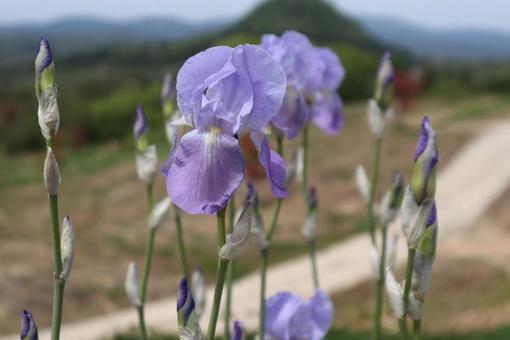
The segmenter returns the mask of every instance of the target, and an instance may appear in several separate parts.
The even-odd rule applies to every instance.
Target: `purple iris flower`
[[[287,138],[291,139],[297,136],[303,127],[311,121],[327,133],[334,134],[342,127],[342,102],[336,91],[344,77],[345,72],[336,54],[329,49],[314,47],[305,35],[294,31],[287,31],[280,37],[273,35],[263,35],[261,46],[270,52],[275,59],[281,64],[287,74],[287,90],[283,104],[278,114],[271,122],[274,127],[284,133]]]
[[[177,141],[162,169],[167,181],[167,190],[171,199],[178,207],[191,214],[214,214],[225,206],[244,178],[244,163],[239,144],[238,137],[243,134],[249,134],[258,151],[258,160],[264,168],[274,196],[284,198],[287,194],[284,183],[286,174],[285,163],[282,157],[270,149],[268,140],[263,131],[265,127],[277,113],[285,95],[286,81],[285,73],[282,68],[267,51],[257,46],[247,44],[233,48],[222,46],[211,48],[188,59],[177,74],[177,102],[182,115],[181,119],[175,122],[173,126],[184,125],[192,126],[192,130],[176,138]]]
[[[333,314],[333,305],[326,293],[319,289],[315,293],[309,300],[305,302],[299,297],[289,292],[281,292],[268,299],[266,303],[266,322],[265,329],[266,335],[273,339],[285,340],[298,339],[316,340],[321,339],[325,336],[331,325]]]
[[[148,126],[144,111],[142,107],[140,106],[136,107],[135,119],[133,123],[133,129],[134,139],[137,140],[142,136],[147,129]]]

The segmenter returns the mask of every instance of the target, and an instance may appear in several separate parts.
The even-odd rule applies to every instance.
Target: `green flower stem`
[[[154,244],[157,228],[150,228],[149,235],[146,248],[144,270],[142,281],[142,285],[140,288],[140,294],[141,306],[137,308],[138,310],[140,332],[143,340],[147,339],[147,332],[145,324],[144,313],[144,306],[146,299],[146,295],[150,273],[152,262]],[[153,207],[153,187],[152,183],[147,185],[147,199],[148,213],[149,215]]]
[[[369,201],[367,205],[367,209],[368,225],[372,244],[376,245],[375,234],[375,220],[373,208],[374,201],[379,174],[380,162],[381,151],[382,139],[376,139],[375,148],[374,158],[372,166],[372,172],[370,182],[370,194]]]
[[[415,340],[421,340],[421,320],[413,320],[414,335],[413,338]]]
[[[319,280],[317,264],[316,257],[316,243],[315,239],[312,239],[308,241],[309,251],[311,261],[313,278],[314,286],[315,290],[319,288]]]
[[[379,340],[381,337],[381,321],[383,302],[383,291],[385,279],[386,248],[387,244],[387,230],[386,226],[382,228],[382,247],[380,260],[379,265],[379,274],[378,279],[376,282],[376,300],[374,318],[374,325],[373,336],[375,340]]]
[[[228,270],[227,274],[226,293],[225,319],[224,326],[224,332],[223,339],[228,340],[230,339],[231,308],[232,304],[232,294],[233,284],[235,273],[235,261],[231,261]],[[236,212],[235,201],[235,192],[229,203],[228,211],[229,213],[229,233],[233,232],[235,221],[234,222]]]
[[[260,267],[261,275],[260,280],[261,278],[260,287],[260,298],[259,319],[259,338],[263,339],[265,332],[265,314],[266,292],[267,273],[268,259],[268,248],[261,249],[261,256]]]
[[[406,339],[408,338],[408,333],[406,320],[405,315],[403,317],[398,319],[399,330],[400,332],[401,338]]]
[[[302,132],[302,137],[303,159],[303,175],[302,188],[305,199],[306,197],[308,188],[307,177],[308,154],[309,135],[308,126],[305,126]]]
[[[184,275],[187,278],[188,282],[191,282],[191,278],[188,265],[185,245],[183,233],[182,220],[180,212],[178,207],[174,205],[174,212],[175,210],[174,218],[175,222],[178,241],[178,247],[180,258],[181,264],[181,268]]]
[[[218,262],[217,279],[215,289],[213,302],[211,311],[206,340],[213,340],[215,337],[216,326],[220,307],[223,288],[228,267],[230,261],[223,259],[219,259]],[[226,241],[225,228],[225,208],[217,213],[218,237],[218,249],[222,248]]]
[[[62,270],[60,236],[59,218],[58,209],[58,194],[54,195],[48,195],[51,221],[51,232],[53,248],[54,271],[53,276],[53,295],[52,318],[52,340],[59,340],[60,336],[60,329],[62,314],[63,296],[65,281],[59,277]]]

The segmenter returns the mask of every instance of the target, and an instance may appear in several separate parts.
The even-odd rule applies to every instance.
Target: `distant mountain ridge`
[[[359,16],[358,19],[365,28],[373,35],[389,43],[398,45],[411,51],[420,56],[438,59],[453,59],[470,60],[493,59],[510,59],[510,32],[504,32],[491,30],[477,29],[454,29],[442,30],[426,28],[420,26],[406,21],[387,17],[363,16]]]

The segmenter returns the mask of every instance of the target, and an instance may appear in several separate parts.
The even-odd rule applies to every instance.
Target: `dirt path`
[[[457,155],[440,173],[438,180],[437,202],[439,211],[440,234],[439,253],[444,254],[450,251],[455,252],[458,246],[452,237],[470,227],[504,191],[510,183],[510,157],[507,157],[507,150],[510,143],[510,120],[500,122],[486,130],[462,149]],[[369,240],[365,235],[354,237],[347,241],[332,246],[320,252],[317,257],[321,278],[322,288],[331,293],[352,287],[372,275],[368,259]],[[96,339],[108,336],[136,325],[136,313],[130,309],[79,322],[63,325],[62,338],[75,340]],[[290,288],[295,292],[304,296],[310,295],[312,291],[308,258],[304,256],[271,267],[268,274],[268,295]],[[252,273],[237,282],[234,291],[234,301],[243,301],[233,306],[233,315],[235,319],[242,319],[249,329],[255,329],[258,315],[258,300],[259,280],[258,273]],[[146,317],[149,327],[163,331],[176,331],[175,296],[146,305]],[[398,262],[404,262],[404,242],[400,242]],[[48,330],[41,330],[40,335],[41,340],[50,338]],[[17,339],[18,335],[0,338],[0,340]],[[396,233],[400,228],[396,224],[392,230]],[[222,333],[222,327],[218,326],[218,333]],[[207,293],[212,296],[212,287]],[[208,320],[208,315],[204,315],[204,320]]]

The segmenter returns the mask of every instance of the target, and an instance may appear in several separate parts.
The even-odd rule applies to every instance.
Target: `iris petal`
[[[291,335],[289,327],[289,323],[292,317],[302,304],[302,302],[300,298],[288,292],[282,292],[270,298],[266,301],[266,319],[265,330],[267,334],[275,338],[283,340],[289,340]]]
[[[270,184],[273,196],[282,198],[287,197],[287,192],[285,188],[286,170],[284,159],[277,153],[269,149],[269,143],[267,138],[263,133],[259,132],[260,133],[252,133],[251,138],[258,151],[258,155],[259,163],[264,167],[267,178]]]
[[[310,311],[311,317],[313,321],[312,332],[312,339],[321,339],[325,336],[331,325],[332,320],[333,316],[333,307],[332,303],[330,299],[325,292],[320,289],[316,291],[315,295],[311,297],[309,301]]]
[[[335,134],[342,128],[343,124],[343,115],[342,102],[340,97],[335,93],[327,93],[320,96],[319,100],[316,101],[312,108],[312,117],[314,123],[325,132],[329,134]]]
[[[285,134],[286,138],[291,139],[295,138],[308,121],[310,116],[310,110],[306,103],[305,99],[302,93],[290,86],[287,89],[286,95],[284,99],[281,107],[278,113],[271,121],[272,125]]]
[[[204,132],[193,130],[182,137],[181,141],[175,151],[174,158],[168,169],[167,176],[167,189],[169,196],[178,207],[190,214],[207,214],[211,215],[224,208],[234,192],[239,186],[243,179],[244,164],[238,141],[230,135],[220,132]]]

